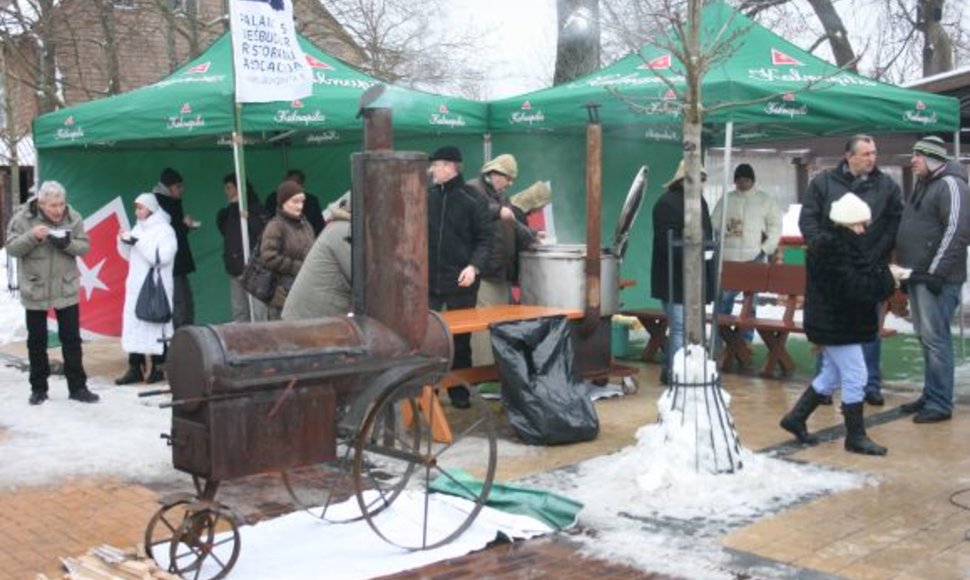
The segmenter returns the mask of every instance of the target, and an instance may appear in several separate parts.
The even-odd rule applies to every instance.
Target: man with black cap
[[[970,241],[970,189],[965,171],[958,163],[949,159],[943,140],[932,135],[919,140],[913,147],[911,166],[917,179],[914,189],[903,210],[902,219],[896,239],[896,253],[899,266],[913,270],[906,284],[914,330],[922,346],[924,361],[924,386],[919,400],[902,405],[903,412],[916,414],[913,420],[917,423],[932,423],[949,420],[953,414],[954,358],[950,327],[954,311],[961,299],[961,287],[966,278],[967,245]]]
[[[875,141],[871,136],[859,134],[849,138],[845,145],[844,158],[835,168],[824,170],[812,179],[802,199],[802,207],[799,219],[799,227],[807,248],[811,252],[817,237],[831,222],[829,216],[831,204],[849,192],[853,192],[868,204],[871,211],[871,221],[861,239],[862,248],[872,262],[888,263],[894,245],[902,211],[902,205],[900,188],[890,176],[880,171],[876,164],[877,151]],[[869,379],[865,388],[865,403],[881,407],[885,402],[881,392],[881,341],[877,333],[876,340],[862,344]],[[880,313],[884,305],[879,304]]]
[[[721,228],[725,199],[727,206],[724,221],[724,230],[721,234],[723,261],[743,262],[747,261],[758,262],[773,261],[782,234],[782,214],[772,195],[755,188],[755,174],[752,165],[742,163],[737,166],[734,173],[735,189],[719,200],[712,213],[713,228]],[[722,292],[718,304],[719,314],[732,314],[737,292]],[[744,330],[743,339],[750,343],[753,338],[753,328]]]
[[[445,146],[431,154],[429,171],[432,182],[428,195],[429,307],[437,311],[475,307],[480,273],[485,267],[493,244],[493,228],[485,197],[466,185],[461,173],[462,154],[455,146]],[[453,369],[468,368],[472,365],[470,335],[463,334],[454,336],[454,352]],[[470,394],[464,386],[448,388],[451,405],[462,409],[470,407]]]
[[[182,196],[184,189],[184,180],[176,170],[166,167],[161,171],[159,183],[152,190],[156,197],[161,208],[169,214],[172,226],[175,231],[178,246],[173,271],[173,325],[175,329],[185,325],[194,324],[194,301],[188,275],[195,271],[194,260],[188,240],[189,231],[198,227],[199,223],[183,211]]]

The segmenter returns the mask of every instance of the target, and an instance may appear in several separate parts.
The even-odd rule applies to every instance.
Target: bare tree
[[[472,97],[478,96],[484,75],[474,58],[481,35],[470,29],[462,29],[433,20],[432,16],[446,9],[443,0],[323,0],[323,4],[343,26],[363,52],[365,60],[361,67],[369,74],[381,80],[431,90],[446,90]]]
[[[553,84],[558,85],[568,82],[580,76],[594,71],[600,67],[600,20],[598,0],[557,0],[557,17],[558,25],[557,56]]]

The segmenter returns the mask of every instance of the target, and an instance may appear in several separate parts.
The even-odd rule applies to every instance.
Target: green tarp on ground
[[[564,529],[573,525],[583,507],[582,503],[551,492],[513,484],[493,482],[485,502],[487,506],[511,513],[533,517],[556,530]],[[480,494],[484,484],[463,470],[458,469],[449,471],[447,476],[443,475],[433,480],[429,487],[433,491],[444,493],[466,499],[473,499]]]

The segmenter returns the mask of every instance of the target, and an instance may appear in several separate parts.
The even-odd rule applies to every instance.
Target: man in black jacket
[[[812,179],[804,196],[799,221],[799,228],[807,246],[811,249],[819,233],[832,223],[828,215],[832,204],[848,192],[853,192],[868,205],[871,211],[871,222],[860,240],[862,248],[872,262],[887,264],[894,245],[902,211],[900,188],[892,178],[880,171],[876,164],[877,151],[874,139],[867,135],[854,135],[846,142],[844,158],[835,168],[824,170]],[[868,375],[865,391],[865,402],[877,406],[885,404],[881,391],[881,340],[877,334],[874,340],[862,344]],[[879,304],[880,313],[884,305]]]
[[[266,305],[257,299],[250,300],[249,293],[242,287],[241,278],[246,266],[244,258],[240,213],[239,192],[235,173],[230,173],[223,178],[223,188],[229,204],[218,211],[216,220],[217,226],[223,238],[223,256],[224,266],[229,277],[232,320],[236,322],[265,321],[267,317]],[[246,215],[249,250],[248,255],[252,256],[252,251],[256,245],[268,219],[251,184],[246,182]]]
[[[152,189],[162,209],[168,213],[171,218],[171,225],[175,232],[178,246],[173,271],[173,325],[175,329],[194,323],[194,300],[188,277],[195,269],[194,259],[189,245],[188,236],[189,231],[198,227],[199,223],[190,215],[184,214],[182,200],[184,189],[184,180],[176,170],[166,167],[161,171],[159,183]]]
[[[912,270],[907,286],[914,329],[922,345],[924,361],[924,380],[923,391],[919,400],[902,405],[903,412],[916,413],[914,423],[932,423],[949,420],[953,410],[954,358],[950,327],[954,312],[961,299],[961,287],[967,276],[967,246],[970,242],[970,189],[965,171],[958,163],[949,159],[944,142],[939,137],[925,137],[914,145],[911,162],[916,181],[913,193],[905,206],[896,241],[897,260],[901,266]]]
[[[475,307],[479,274],[485,267],[491,250],[494,234],[486,200],[482,195],[467,186],[461,174],[462,153],[455,147],[447,146],[436,150],[430,158],[431,186],[428,193],[429,307],[437,311]],[[470,335],[463,334],[454,336],[454,354],[453,369],[468,368],[472,365]],[[449,388],[449,396],[455,408],[469,408],[469,391],[462,386]]]

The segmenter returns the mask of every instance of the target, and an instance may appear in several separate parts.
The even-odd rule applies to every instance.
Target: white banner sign
[[[292,0],[230,0],[230,11],[234,61],[236,102],[258,102],[291,101],[312,95],[313,79],[305,55],[299,45],[294,27]]]

